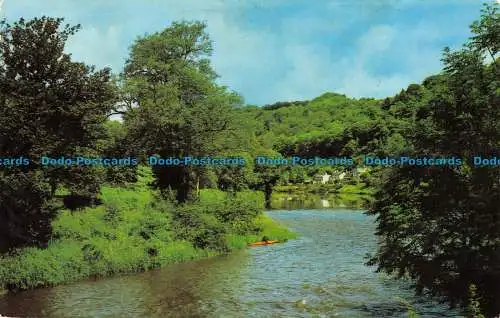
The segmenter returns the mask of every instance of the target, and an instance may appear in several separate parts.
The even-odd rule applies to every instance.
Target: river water
[[[297,232],[301,237],[286,243],[252,248],[225,256],[173,265],[165,268],[134,275],[83,282],[0,297],[0,314],[20,317],[252,317],[407,317],[407,309],[402,303],[403,299],[409,303],[424,317],[461,317],[457,313],[424,298],[415,297],[406,284],[383,275],[374,273],[374,269],[363,265],[365,253],[376,250],[373,218],[365,215],[359,210],[333,209],[302,210],[278,210],[267,212],[270,216]]]

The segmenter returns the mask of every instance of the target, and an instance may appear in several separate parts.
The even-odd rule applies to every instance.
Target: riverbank
[[[317,210],[300,209],[291,211],[274,211],[266,214],[299,233],[299,237],[286,243],[240,250],[221,256],[175,264],[137,274],[96,280],[84,280],[76,283],[6,295],[0,298],[0,313],[6,316],[19,317],[126,317],[130,316],[155,318],[174,317],[408,317],[408,306],[423,317],[462,317],[457,311],[453,311],[425,297],[416,296],[409,287],[410,281],[397,281],[364,265],[364,256],[376,249],[374,218],[359,211],[347,209]]]
[[[301,207],[314,208],[341,208],[368,209],[374,200],[373,194],[375,190],[360,183],[354,185],[348,184],[344,185],[334,184],[301,184],[281,186],[276,186],[273,193],[271,206],[275,209],[295,209]]]
[[[345,194],[368,195],[373,195],[374,189],[368,186],[362,182],[357,182],[350,184],[331,183],[321,184],[322,183],[314,184],[296,184],[282,185],[276,186],[273,190],[277,193],[282,193],[305,194],[307,193],[312,194],[317,194],[321,195],[328,194],[336,194],[340,195]]]
[[[53,223],[53,238],[47,249],[31,247],[20,249],[6,255],[0,256],[0,290],[13,292],[23,290],[59,285],[86,279],[111,276],[120,274],[141,272],[175,263],[214,256],[246,247],[247,243],[259,241],[266,235],[269,239],[284,241],[296,237],[293,233],[263,214],[264,199],[262,193],[249,191],[229,195],[218,190],[201,190],[199,202],[182,206],[176,206],[158,198],[152,190],[139,184],[126,188],[102,187],[101,195],[102,205],[77,211],[62,210]]]

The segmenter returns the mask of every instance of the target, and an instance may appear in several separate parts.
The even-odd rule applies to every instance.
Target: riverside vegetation
[[[309,101],[282,102],[261,107],[246,105],[240,95],[216,83],[217,75],[209,63],[213,46],[202,22],[174,22],[164,30],[138,38],[131,46],[129,58],[120,74],[112,74],[110,69],[97,70],[64,54],[65,41],[80,28],[61,24],[63,20],[45,17],[1,25],[0,112],[0,153],[6,157],[77,156],[136,157],[142,162],[149,156],[241,156],[249,163],[243,167],[158,166],[149,171],[143,167],[44,167],[35,162],[27,166],[1,167],[0,176],[0,285],[11,290],[56,284],[85,277],[143,270],[171,262],[223,253],[264,237],[283,239],[294,236],[262,215],[263,204],[270,205],[272,191],[324,192],[363,193],[373,198],[369,212],[377,217],[379,249],[366,263],[397,277],[413,279],[416,291],[462,308],[470,317],[492,317],[500,312],[500,181],[498,167],[470,165],[472,156],[500,157],[500,96],[498,58],[500,39],[498,4],[485,4],[479,20],[471,24],[472,36],[460,50],[443,50],[444,70],[381,101],[371,98],[352,99],[331,91]],[[362,179],[339,185],[303,185],[306,179],[323,172],[339,172],[340,167],[298,166],[277,167],[253,165],[255,156],[286,157],[295,155],[303,157],[326,156],[362,158],[368,156],[453,156],[466,159],[459,167],[375,167]],[[112,114],[121,114],[122,122],[108,120]]]
[[[35,160],[41,157],[131,157],[197,155],[226,155],[247,147],[250,136],[234,135],[237,121],[232,110],[242,101],[238,96],[215,83],[215,75],[206,58],[199,58],[212,50],[202,23],[175,23],[164,31],[138,40],[131,50],[131,57],[120,77],[112,75],[109,69],[100,70],[72,60],[63,50],[66,42],[81,26],[62,26],[63,19],[43,17],[27,21],[22,19],[12,25],[4,21],[1,27],[0,51],[2,59],[0,82],[0,154],[10,158],[24,157],[32,160],[29,165],[1,166],[0,175],[0,287],[11,291],[54,285],[88,277],[141,271],[173,262],[225,253],[264,238],[283,240],[294,237],[293,233],[281,227],[263,214],[262,179],[258,172],[249,171],[249,180],[238,181],[239,169],[220,167],[169,167],[149,168],[141,166],[108,167],[98,166],[45,166]],[[108,119],[113,113],[122,113],[123,123]],[[157,44],[165,47],[165,56],[158,56]],[[195,183],[201,187],[201,191],[195,191]],[[185,37],[189,38],[186,43],[178,43]],[[162,79],[156,71],[164,70]],[[255,150],[260,151],[259,144],[255,143]]]
[[[258,241],[265,237],[276,240],[284,241],[295,237],[293,233],[261,213],[264,205],[263,193],[248,191],[230,195],[218,190],[202,190],[198,202],[187,205],[176,205],[170,202],[156,197],[157,193],[149,188],[148,184],[152,179],[151,173],[147,167],[141,167],[139,181],[122,188],[107,186],[103,186],[101,190],[102,205],[95,207],[89,207],[77,212],[62,210],[52,224],[53,236],[47,248],[32,247],[14,250],[0,258],[0,287],[5,290],[21,290],[66,283],[90,277],[102,277],[122,273],[139,272],[177,262],[211,256],[246,247],[248,243]]]

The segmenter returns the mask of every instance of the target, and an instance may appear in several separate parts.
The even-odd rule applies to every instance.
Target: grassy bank
[[[240,235],[232,234],[227,236],[226,240],[228,245],[233,249],[242,249],[250,243],[256,242],[265,239],[274,240],[285,241],[289,239],[293,239],[297,237],[297,235],[275,221],[269,217],[265,215],[260,215],[257,220],[257,223],[261,225],[262,231],[258,235],[254,234]]]
[[[276,209],[285,209],[301,207],[308,208],[324,208],[324,201],[327,200],[330,208],[339,207],[355,208],[356,209],[367,208],[372,204],[374,189],[361,182],[353,184],[335,184],[331,183],[327,184],[300,184],[275,186],[272,197],[272,206]]]
[[[255,192],[245,192],[230,196],[217,190],[203,190],[199,202],[182,206],[177,206],[157,198],[154,192],[143,186],[134,186],[127,188],[103,187],[101,191],[102,206],[72,212],[64,209],[53,223],[54,232],[52,240],[47,249],[25,248],[0,257],[0,289],[14,291],[50,286],[76,281],[91,277],[102,277],[124,273],[139,272],[173,263],[212,256],[226,252],[236,248],[244,248],[246,243],[258,241],[264,236],[274,239],[284,240],[295,237],[295,235],[263,214],[263,194]]]
[[[373,189],[367,186],[361,182],[357,182],[359,183],[349,184],[330,183],[324,184],[306,184],[284,185],[277,186],[273,189],[275,193],[286,193],[299,195],[302,194],[307,195],[312,194],[350,194],[369,195],[373,195]]]

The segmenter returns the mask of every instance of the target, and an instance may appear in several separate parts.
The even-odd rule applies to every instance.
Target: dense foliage
[[[139,272],[168,264],[214,255],[237,248],[247,247],[247,243],[259,240],[264,236],[274,239],[284,240],[295,237],[292,233],[263,215],[253,218],[259,212],[263,204],[262,194],[242,193],[236,198],[227,197],[226,193],[216,190],[204,190],[200,193],[203,201],[194,206],[186,205],[179,209],[169,202],[157,198],[157,194],[146,186],[152,178],[151,168],[139,167],[139,181],[129,188],[104,186],[101,191],[102,205],[92,208],[86,208],[76,213],[67,210],[61,211],[52,224],[54,229],[53,239],[50,245],[44,249],[33,247],[15,250],[8,254],[0,255],[0,290],[5,289],[13,291],[66,283],[91,277],[100,277],[133,272]],[[246,218],[251,218],[251,228],[240,227]],[[226,218],[231,219],[230,223],[226,222]],[[233,206],[241,207],[233,210]]]
[[[445,48],[443,60],[445,69],[443,73],[426,81],[421,87],[415,87],[416,94],[408,98],[415,107],[412,128],[407,136],[412,145],[411,154],[416,156],[431,155],[458,156],[466,160],[465,165],[453,167],[405,167],[386,170],[381,181],[376,203],[370,213],[378,216],[378,233],[382,243],[378,252],[371,260],[369,264],[377,264],[379,270],[413,278],[416,282],[417,291],[439,296],[455,305],[469,306],[471,285],[478,297],[475,302],[488,317],[498,314],[500,309],[500,176],[498,167],[473,165],[473,156],[481,156],[487,158],[500,157],[500,73],[498,67],[498,48],[500,41],[498,6],[485,6],[481,20],[472,25],[473,36],[463,49],[455,52]],[[386,104],[390,109],[395,105],[393,101]]]
[[[19,158],[38,158],[42,156],[53,156],[96,153],[98,140],[103,132],[103,118],[111,108],[114,93],[109,69],[97,70],[82,63],[72,62],[70,55],[64,53],[65,41],[80,28],[67,26],[60,30],[62,19],[43,18],[27,21],[21,20],[11,25],[4,22],[1,27],[0,56],[0,152],[4,157]],[[64,185],[74,193],[94,195],[98,192],[99,184],[98,174],[94,170],[87,167],[43,167],[37,162],[32,162],[28,165],[15,165],[4,167],[0,170],[0,251],[12,246],[31,244],[45,245],[50,238],[50,222],[56,213],[49,201],[53,197],[58,186]]]
[[[163,31],[138,39],[131,49],[131,55],[125,67],[124,78],[124,94],[129,104],[134,103],[137,107],[130,108],[123,117],[136,152],[163,157],[199,156],[214,155],[221,151],[220,141],[229,129],[233,128],[231,109],[242,102],[238,96],[215,83],[216,75],[210,64],[208,57],[212,50],[212,44],[204,30],[206,26],[202,23],[175,23]],[[177,191],[176,199],[180,202],[185,202],[195,195],[193,186],[202,173],[201,168],[172,166],[170,167],[155,167],[156,184],[161,189],[173,188]]]

